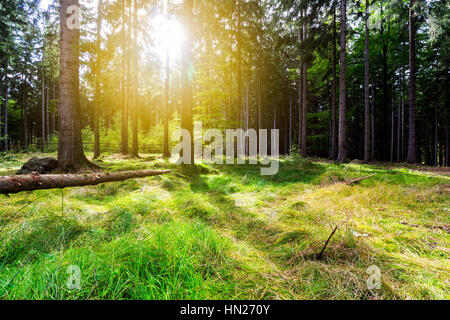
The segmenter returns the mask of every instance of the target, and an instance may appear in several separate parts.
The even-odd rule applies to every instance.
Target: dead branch
[[[341,182],[341,183],[349,185],[352,185],[360,183],[360,182],[368,179],[376,175],[377,174],[371,174],[371,175],[355,179],[348,180]]]
[[[317,260],[320,260],[321,259],[323,254],[325,250],[328,245],[329,242],[336,232],[338,228],[338,226],[336,227],[335,228],[330,236],[326,242],[320,253],[317,257]]]

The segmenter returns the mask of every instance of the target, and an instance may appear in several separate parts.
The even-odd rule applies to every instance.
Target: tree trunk
[[[301,153],[302,147],[302,119],[303,97],[303,76],[302,78],[303,72],[303,51],[302,49],[300,55],[299,76],[299,114],[298,135],[298,149],[299,153]],[[303,25],[301,25],[299,35],[300,45],[303,45]],[[303,23],[303,12],[301,9],[300,19],[300,23]]]
[[[46,150],[45,149],[46,140],[45,133],[45,79],[44,70],[42,70],[42,77],[41,100],[42,107],[41,110],[41,125],[42,145],[42,151]]]
[[[167,160],[170,156],[169,145],[169,105],[170,83],[170,53],[169,48],[166,48],[166,52],[165,85],[164,110],[164,125],[163,158]],[[168,3],[166,3],[167,7],[166,8],[166,23],[169,19],[168,11],[169,13]]]
[[[346,24],[347,20],[346,13],[347,8],[346,3],[347,0],[341,0],[341,19],[340,42],[340,87],[339,110],[339,146],[337,162],[343,163],[346,159],[346,117]]]
[[[445,82],[444,86],[445,92],[445,105],[447,106],[445,124],[445,166],[449,166],[450,165],[450,161],[449,157],[450,153],[450,149],[449,142],[450,144],[449,137],[449,130],[450,112],[450,108],[448,107],[450,102],[449,99],[449,92],[448,69],[448,63],[445,70]]]
[[[404,160],[405,142],[405,104],[405,99],[403,99],[401,107],[402,108],[401,133],[401,152],[400,161],[403,162]]]
[[[58,159],[60,167],[65,171],[77,169],[84,166],[96,167],[88,161],[84,154],[81,135],[80,113],[79,76],[79,41],[80,31],[76,28],[69,28],[67,23],[68,13],[68,7],[75,5],[79,5],[78,0],[61,0],[60,15],[60,66],[58,110],[59,120]]]
[[[370,93],[369,89],[370,67],[370,42],[369,19],[369,0],[366,0],[365,17],[365,32],[366,36],[365,41],[365,121],[364,119],[365,127],[364,150],[364,162],[370,162],[370,155],[371,151],[370,146]]]
[[[237,52],[238,58],[237,56],[238,72],[238,103],[237,105],[238,109],[236,113],[237,118],[239,119],[239,116],[242,109],[242,13],[241,0],[237,0],[238,17],[237,44]]]
[[[263,56],[263,36],[262,31],[263,27],[262,20],[264,13],[258,17],[261,24],[261,28],[259,32],[259,64],[258,85],[258,133],[262,128],[261,110],[262,102],[262,80],[263,70],[262,72],[263,64],[262,58]],[[262,8],[262,0],[259,0],[259,7]]]
[[[49,95],[50,87],[50,83],[49,81],[49,86],[47,87],[46,96],[46,137],[47,143],[49,143],[50,131],[50,123],[49,100]]]
[[[401,104],[403,99],[403,95],[401,95],[401,100],[399,106],[398,104],[397,117],[397,162],[400,162],[400,160],[401,154],[400,156],[401,150]]]
[[[100,109],[100,85],[101,63],[101,34],[102,20],[103,0],[98,0],[97,13],[98,11],[97,26],[96,53],[95,77],[95,86],[94,119],[94,159],[97,159],[100,155],[100,140],[99,125],[100,117],[99,113]]]
[[[22,105],[23,114],[22,118],[23,124],[23,144],[24,150],[27,150],[28,146],[28,139],[27,120],[27,106],[26,108],[27,103],[26,94],[26,90],[23,94],[22,101],[23,107]]]
[[[439,128],[438,121],[438,107],[436,104],[435,109],[434,130],[434,166],[437,167],[439,166],[439,161],[438,142],[438,126]]]
[[[1,149],[1,145],[3,134],[3,130],[2,123],[3,112],[4,100],[0,101],[0,147]],[[0,88],[0,97],[4,98],[3,96],[4,92],[3,87],[4,80],[3,76],[1,79]]]
[[[372,107],[371,121],[371,127],[372,131],[371,138],[371,155],[370,157],[372,160],[375,159],[375,155],[376,137],[375,118],[375,97],[374,86],[372,83],[372,90],[371,88],[372,96],[372,104],[371,102]]]
[[[138,130],[138,69],[138,44],[137,39],[138,17],[138,9],[137,0],[133,0],[133,23],[131,24],[133,29],[133,46],[132,50],[133,56],[133,86],[133,90],[132,97],[133,95],[132,124],[132,131],[133,135],[132,142],[132,157],[139,157]]]
[[[69,187],[75,187],[92,185],[96,185],[104,183],[129,180],[127,179],[141,178],[166,174],[170,173],[170,170],[162,170],[158,171],[135,171],[108,173],[82,174],[53,174],[43,175],[35,174],[11,176],[0,176],[0,194],[13,194],[25,191],[41,190],[48,189],[59,189]]]
[[[168,48],[167,47],[166,58],[166,64],[165,87],[164,110],[164,135],[163,158],[167,159],[170,157],[169,146],[169,103],[170,81],[170,53]]]
[[[305,158],[307,157],[307,115],[308,105],[307,92],[308,88],[307,77],[307,63],[305,60],[305,52],[303,52],[303,70],[302,74],[303,84],[303,92],[302,96],[303,96],[302,119],[302,141],[301,156]],[[306,9],[304,13],[303,30],[303,39],[305,40],[307,37],[306,14]]]
[[[410,53],[409,61],[410,67],[409,99],[409,130],[408,153],[407,162],[411,163],[411,164],[416,162],[416,128],[415,124],[416,118],[416,109],[415,102],[416,98],[415,71],[415,39],[414,12],[414,8],[415,0],[410,0],[409,17],[409,31]]]
[[[288,153],[290,156],[292,144],[292,94],[290,88],[289,89],[289,128],[288,145]]]
[[[394,140],[395,134],[395,113],[394,111],[395,101],[393,97],[392,101],[391,120],[391,148],[390,152],[391,162],[394,162],[394,144],[395,138]]]
[[[194,153],[193,120],[192,109],[193,101],[192,92],[194,72],[192,67],[193,61],[192,43],[193,27],[193,0],[184,0],[184,26],[186,29],[186,37],[182,51],[182,85],[181,128],[187,130],[191,136],[190,142],[191,146],[190,164],[194,164]],[[237,117],[239,117],[239,112],[237,112]],[[239,101],[239,106],[241,105],[241,101]]]
[[[249,88],[250,84],[248,84],[247,87],[246,94],[245,113],[244,122],[245,120],[245,130],[246,132],[249,128],[249,120],[250,106],[249,102],[250,92]],[[249,137],[245,137],[245,142],[244,140],[245,146],[245,152],[246,156],[249,156]]]
[[[9,86],[9,81],[7,77],[6,78],[6,84],[4,94],[4,100],[3,102],[4,108],[3,127],[4,151],[7,152],[9,147],[8,142],[9,137],[8,136],[8,106]]]
[[[333,80],[332,78],[331,107],[331,153],[330,158],[335,161],[337,157],[337,134],[336,103],[337,91],[336,93],[337,83],[337,62],[336,53],[337,55],[336,44],[337,35],[336,26],[336,6],[334,6],[333,19],[333,46],[332,50],[333,54],[332,61],[332,72]]]
[[[127,97],[129,93],[127,89],[127,84],[129,80],[127,76],[128,72],[127,63],[128,49],[127,51],[128,39],[126,35],[129,31],[129,27],[127,31],[128,14],[126,10],[127,8],[128,0],[123,0],[122,27],[122,44],[123,48],[122,61],[122,114],[121,131],[121,135],[122,155],[129,155],[128,140],[128,118]]]
[[[390,152],[389,147],[389,143],[387,143],[389,140],[389,110],[388,106],[390,102],[389,96],[390,96],[389,88],[388,83],[388,51],[389,41],[390,25],[390,21],[388,20],[388,25],[385,33],[385,22],[387,19],[382,18],[381,22],[380,33],[382,48],[382,93],[383,91],[380,116],[385,120],[381,122],[382,132],[382,140],[386,142],[383,144],[382,155],[382,161],[388,161]],[[381,1],[381,16],[385,15],[384,14],[384,1]]]
[[[56,126],[56,113],[58,111],[54,108],[53,107],[52,114],[52,134],[55,134],[57,129]],[[55,86],[53,88],[53,100],[56,101],[56,83]]]
[[[277,107],[275,103],[274,105],[274,109],[273,107],[274,114],[273,121],[274,121],[273,125],[273,129],[277,129]]]

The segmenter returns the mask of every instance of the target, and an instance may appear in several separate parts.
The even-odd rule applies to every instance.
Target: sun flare
[[[179,57],[181,51],[181,47],[184,40],[185,36],[182,25],[179,21],[172,17],[168,17],[162,14],[155,15],[149,19],[154,19],[153,23],[154,27],[153,32],[153,38],[155,39],[156,49],[156,53],[158,57],[161,61],[165,61],[167,53],[169,54],[172,59]]]

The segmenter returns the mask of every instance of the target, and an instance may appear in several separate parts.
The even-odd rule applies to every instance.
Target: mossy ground
[[[322,161],[308,161],[297,158],[283,158],[279,174],[272,177],[260,176],[258,166],[202,166],[202,170],[185,172],[155,156],[146,155],[141,159],[128,159],[118,156],[106,156],[96,163],[111,171],[141,169],[172,168],[175,172],[165,176],[72,189],[28,192],[0,198],[0,297],[4,299],[450,299],[450,217],[449,176],[440,172],[417,171],[417,167],[406,166],[346,164],[338,165]],[[8,155],[0,158],[0,175],[11,174],[31,155]],[[369,290],[366,281],[369,276],[367,268],[373,265],[380,267],[382,283],[381,290]],[[77,265],[81,272],[81,290],[68,289],[68,266]],[[335,226],[340,226],[320,261],[315,259]],[[374,173],[374,177],[352,186],[337,182]]]

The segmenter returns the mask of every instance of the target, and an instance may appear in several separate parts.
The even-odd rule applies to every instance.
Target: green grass
[[[154,156],[147,156],[142,159],[128,159],[117,156],[105,156],[97,163],[111,171],[162,168],[170,168],[175,171],[170,175],[88,187],[59,190],[28,192],[8,197],[0,196],[0,298],[5,299],[450,299],[450,238],[449,234],[450,216],[449,177],[443,173],[417,170],[417,166],[367,165],[352,164],[340,165],[319,161],[313,162],[295,158],[283,158],[279,173],[273,177],[260,175],[258,166],[203,166],[198,170],[182,170]],[[31,155],[9,155],[0,160],[0,174],[10,174],[19,168]],[[379,266],[382,276],[381,290],[369,290],[366,283],[368,277],[367,268],[372,265]],[[80,290],[67,287],[69,266],[77,266],[81,272]],[[375,176],[354,187],[337,182],[375,173]],[[316,258],[335,225],[340,227],[319,262]]]

